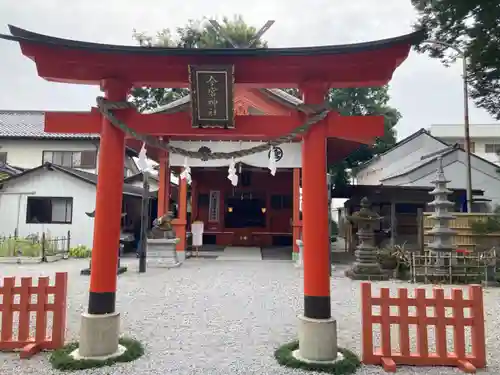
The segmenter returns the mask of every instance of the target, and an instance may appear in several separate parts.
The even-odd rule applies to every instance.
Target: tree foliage
[[[361,164],[371,159],[376,155],[384,152],[391,148],[396,142],[396,135],[395,126],[401,118],[400,112],[388,104],[390,98],[388,92],[388,85],[383,87],[367,88],[332,89],[329,93],[327,99],[330,108],[344,116],[383,115],[385,119],[384,124],[384,135],[376,140],[374,145],[364,145],[360,147],[342,161],[330,166],[330,173],[334,174],[334,179],[333,183],[335,187],[340,189],[349,183],[352,171]],[[298,97],[300,93],[295,89],[288,89],[287,92]]]
[[[210,23],[190,19],[184,27],[178,27],[174,37],[169,29],[164,29],[157,33],[155,37],[150,36],[145,33],[134,30],[133,37],[141,46],[148,47],[169,47],[192,48],[234,48],[230,42],[219,35]],[[188,94],[188,90],[181,88],[152,88],[144,87],[133,90],[131,98],[140,111],[152,109],[167,104]],[[222,29],[231,39],[237,46],[245,46],[255,37],[258,31],[255,27],[247,25],[241,15],[237,15],[231,19],[224,17],[220,23]],[[257,48],[261,47],[266,48],[268,43],[259,39],[253,46]]]
[[[368,115],[383,115],[385,119],[385,135],[376,140],[374,145],[361,147],[350,155],[344,160],[329,168],[335,174],[334,183],[336,187],[348,184],[350,177],[350,171],[361,163],[371,159],[374,155],[387,151],[396,141],[395,126],[401,117],[399,112],[388,105],[389,99],[388,86],[371,88],[331,89],[327,98],[330,108],[345,116]],[[190,20],[187,25],[176,29],[176,33],[174,37],[169,29],[162,30],[153,37],[134,31],[133,38],[142,46],[146,47],[160,46],[190,48],[234,48],[232,44],[218,33],[214,29],[208,22],[201,26],[201,21]],[[170,102],[188,94],[188,90],[176,88],[144,88],[135,89],[132,94],[132,100],[140,110],[152,109]],[[236,16],[231,19],[225,17],[220,24],[224,32],[239,46],[245,46],[254,38],[258,30],[246,24],[241,16]],[[267,48],[267,42],[259,39],[253,47]],[[300,94],[297,89],[286,89],[288,93],[300,97]]]
[[[485,109],[498,120],[500,120],[500,1],[496,0],[411,0],[419,15],[418,23],[414,27],[418,29],[423,28],[427,30],[429,39],[448,43],[462,50],[467,58],[467,78],[471,88],[471,95],[477,106]],[[417,49],[422,52],[430,52],[431,56],[438,58],[447,64],[453,61],[457,54],[449,47],[426,44],[423,44]]]

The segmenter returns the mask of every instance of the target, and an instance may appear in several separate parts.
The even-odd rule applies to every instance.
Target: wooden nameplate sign
[[[198,66],[189,65],[189,72],[192,112],[192,125],[196,128],[202,127],[223,128],[234,129],[234,104],[233,100],[234,90],[234,66],[230,65]]]

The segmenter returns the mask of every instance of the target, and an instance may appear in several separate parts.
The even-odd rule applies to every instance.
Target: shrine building
[[[222,160],[218,162],[190,161],[192,181],[187,202],[192,211],[187,215],[189,223],[198,220],[205,223],[205,233],[202,240],[205,245],[266,247],[271,246],[293,246],[294,214],[296,225],[301,225],[299,207],[300,177],[300,142],[289,142],[274,148],[277,170],[275,176],[271,175],[268,167],[269,161],[269,152],[243,159],[236,164],[239,180],[237,186],[233,186],[227,177],[228,173],[227,161]],[[279,89],[256,89],[236,87],[234,95],[234,114],[240,116],[291,116],[295,114],[306,113],[302,100]],[[184,148],[195,149],[207,148],[211,151],[227,150],[227,147],[236,148],[247,148],[251,142],[186,140],[170,142]],[[189,95],[148,112],[149,114],[187,112],[191,111],[191,97]],[[169,164],[175,169],[182,166],[183,158],[172,154]]]

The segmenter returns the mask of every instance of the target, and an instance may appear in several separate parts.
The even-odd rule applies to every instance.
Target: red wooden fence
[[[395,372],[396,364],[420,366],[456,366],[466,372],[473,373],[478,368],[484,368],[486,364],[485,331],[482,287],[473,285],[469,287],[469,299],[464,299],[461,289],[453,289],[450,297],[445,297],[443,289],[435,288],[431,298],[427,298],[425,289],[416,289],[414,298],[409,298],[407,289],[399,288],[397,297],[391,297],[389,288],[381,288],[379,297],[372,296],[371,283],[362,283],[362,358],[363,364],[382,365],[387,372]],[[399,331],[399,351],[394,351],[391,346],[391,325],[398,325]],[[373,349],[373,324],[380,324],[381,349]],[[430,353],[429,346],[428,326],[434,326],[436,353]],[[410,325],[416,325],[417,350],[412,352],[410,346]],[[451,326],[453,331],[454,352],[448,352],[446,326]],[[471,336],[472,354],[468,354],[466,348],[466,327],[471,327]],[[380,315],[373,315],[372,306],[380,306]],[[409,316],[409,306],[416,307],[416,316]],[[446,307],[452,308],[453,317],[446,317]],[[433,307],[434,313],[431,317],[427,315],[427,307]],[[391,315],[391,310],[393,306],[398,308],[398,315]],[[465,307],[470,309],[470,317],[465,317],[464,312]]]
[[[20,285],[16,286],[15,277],[5,277],[0,288],[0,295],[2,299],[0,306],[1,321],[0,326],[0,351],[10,351],[21,350],[20,358],[28,358],[40,351],[61,348],[64,344],[65,339],[66,319],[67,273],[56,273],[54,286],[49,285],[49,277],[39,277],[37,285],[33,286],[31,277],[22,277]],[[35,316],[35,323],[33,329],[31,322],[32,312]],[[53,302],[49,302],[49,295],[54,295]],[[32,295],[36,295],[36,302],[32,301]],[[49,312],[53,313],[50,323],[49,318]],[[49,334],[46,334],[50,326]],[[18,302],[16,297],[19,296]]]

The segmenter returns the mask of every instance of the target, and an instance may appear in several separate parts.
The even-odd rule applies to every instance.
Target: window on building
[[[86,168],[91,169],[96,168],[97,156],[97,150],[86,150],[84,151],[43,151],[43,163],[49,162],[58,165],[65,167],[74,168]]]
[[[47,224],[51,223],[58,224],[69,224],[72,222],[73,204],[73,197],[27,197],[27,212],[26,223],[40,223]]]
[[[7,162],[7,152],[0,152],[0,163],[6,164]]]
[[[496,154],[500,154],[500,144],[485,144],[485,152],[487,153]]]
[[[475,142],[470,142],[470,152],[474,153],[475,151]],[[465,147],[465,143],[461,141],[462,142],[457,142],[457,143],[461,148],[465,150],[466,149]]]

